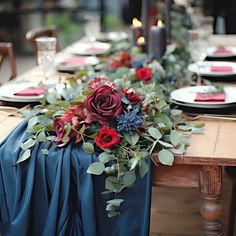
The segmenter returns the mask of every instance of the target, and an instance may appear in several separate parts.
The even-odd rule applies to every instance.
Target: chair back
[[[8,60],[10,64],[10,76],[9,80],[11,80],[17,76],[16,66],[15,57],[14,55],[12,43],[8,42],[0,42],[0,69],[4,68],[3,67],[4,61]]]
[[[31,44],[33,48],[34,53],[36,58],[36,64],[37,62],[37,49],[36,38],[43,37],[56,37],[57,39],[57,45],[56,49],[57,51],[59,50],[58,35],[58,31],[56,27],[57,26],[43,26],[41,27],[35,28],[31,30],[29,30],[26,34],[26,38]]]

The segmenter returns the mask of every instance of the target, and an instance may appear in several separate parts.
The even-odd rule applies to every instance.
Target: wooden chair
[[[9,80],[11,80],[16,77],[17,73],[16,68],[16,64],[13,49],[12,43],[8,42],[0,42],[0,68],[2,68],[3,64],[6,59],[8,59],[10,64],[10,76]]]
[[[236,215],[236,167],[231,166],[227,166],[226,165],[225,170],[227,174],[230,178],[232,181],[232,190],[230,204],[230,208],[228,224],[228,231],[227,236],[234,236],[235,219]]]
[[[43,26],[41,27],[40,27],[30,30],[26,33],[26,38],[32,45],[35,56],[37,59],[37,49],[36,38],[43,37],[56,37],[57,39],[57,51],[59,50],[58,43],[58,31],[56,27],[57,26]]]

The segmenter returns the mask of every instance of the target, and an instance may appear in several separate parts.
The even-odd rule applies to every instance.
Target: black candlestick
[[[142,0],[141,16],[142,25],[143,35],[147,43],[148,41],[148,36],[149,38],[148,31],[149,33],[149,28],[148,17],[149,19],[148,12],[149,4],[149,0]]]
[[[168,43],[169,43],[171,39],[171,18],[170,14],[171,8],[172,0],[165,0],[165,21],[166,37]]]
[[[153,26],[150,28],[149,37],[148,53],[150,60],[155,59],[161,62],[161,61],[166,49],[166,35],[165,28],[162,26]]]

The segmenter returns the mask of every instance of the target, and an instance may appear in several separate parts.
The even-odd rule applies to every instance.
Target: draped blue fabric
[[[75,146],[72,145],[62,148],[57,147],[54,143],[46,143],[36,144],[29,159],[13,168],[12,166],[17,160],[22,151],[16,141],[19,140],[23,142],[28,138],[25,131],[27,123],[24,121],[3,141],[0,147],[0,231],[3,236],[96,236],[144,236],[148,235],[149,227],[151,192],[151,171],[143,178],[138,177],[134,187],[125,190],[118,196],[125,200],[121,206],[121,211],[122,215],[119,217],[108,218],[107,213],[105,209],[107,200],[111,200],[112,196],[100,194],[104,191],[104,185],[105,175],[93,176],[86,173],[87,168],[92,162],[97,160],[96,155],[91,155],[84,153],[79,145]],[[46,147],[49,149],[49,153],[46,157],[40,150]],[[148,158],[149,168],[151,168],[150,158]]]

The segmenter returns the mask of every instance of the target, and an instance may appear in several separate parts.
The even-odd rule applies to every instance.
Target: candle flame
[[[134,27],[141,27],[142,25],[141,20],[140,22],[137,18],[133,18],[132,23]]]
[[[145,38],[142,36],[137,39],[137,44],[140,45],[144,45],[145,43]]]
[[[157,26],[160,27],[164,26],[163,25],[163,24],[162,20],[158,20],[157,22]]]

